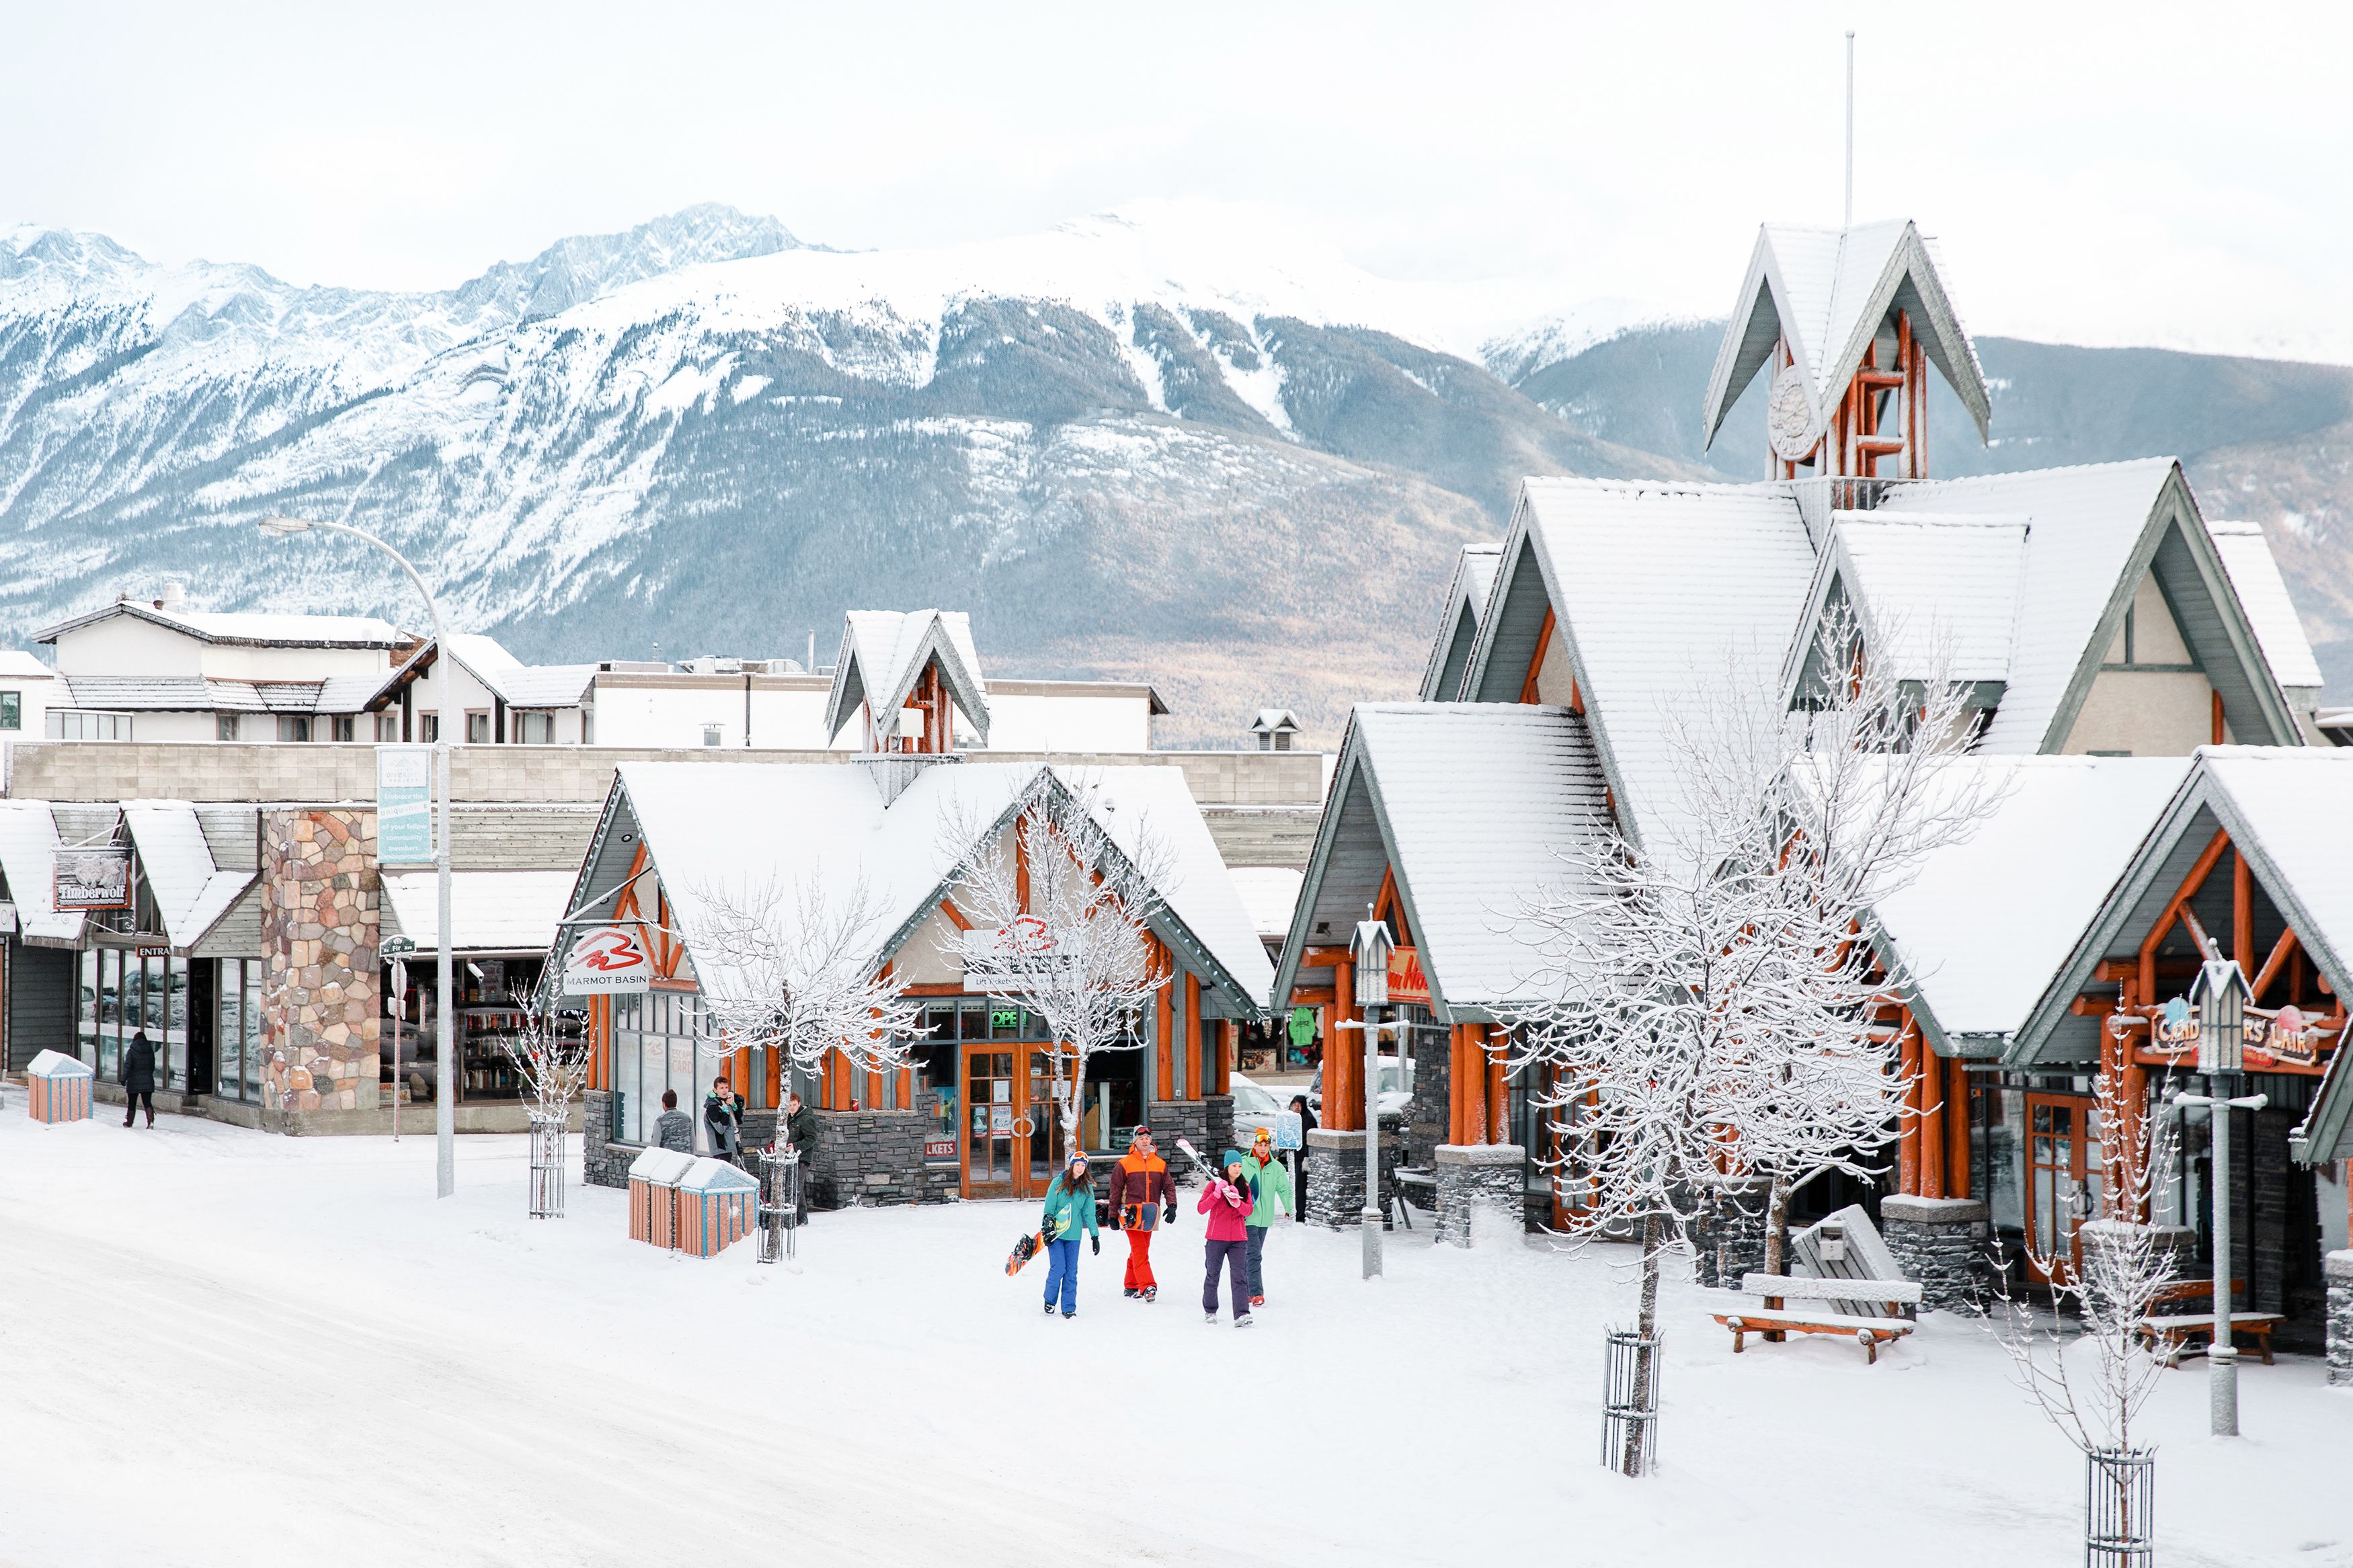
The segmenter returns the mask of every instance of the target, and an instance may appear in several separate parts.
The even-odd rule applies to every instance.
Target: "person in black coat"
[[[141,1029],[135,1032],[121,1058],[119,1079],[126,1093],[125,1128],[133,1126],[136,1110],[143,1101],[147,1126],[152,1128],[154,1121],[155,1050]]]
[[[1302,1149],[1292,1152],[1293,1183],[1297,1199],[1292,1215],[1296,1223],[1304,1223],[1308,1210],[1307,1192],[1308,1170],[1305,1150],[1305,1134],[1317,1127],[1317,1121],[1310,1108],[1305,1094],[1295,1094],[1291,1103],[1291,1110],[1301,1118],[1302,1134]]]
[[[819,1135],[819,1126],[813,1110],[806,1106],[797,1092],[788,1094],[786,1112],[783,1120],[783,1140],[798,1152],[800,1163],[797,1170],[796,1223],[805,1225],[809,1214],[809,1194],[812,1184],[812,1163]]]
[[[712,1089],[703,1104],[703,1121],[711,1142],[712,1156],[730,1163],[737,1162],[743,1100],[733,1090],[725,1074],[714,1078]]]

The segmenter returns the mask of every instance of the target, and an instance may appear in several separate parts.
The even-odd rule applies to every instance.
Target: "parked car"
[[[1236,1073],[1229,1077],[1233,1101],[1235,1145],[1247,1151],[1261,1128],[1275,1132],[1277,1117],[1289,1111],[1288,1097],[1279,1098],[1271,1091],[1241,1074]]]
[[[1379,1057],[1378,1108],[1382,1118],[1402,1117],[1411,1103],[1414,1079],[1414,1063],[1409,1059],[1401,1063],[1395,1054]],[[1323,1068],[1319,1066],[1312,1081],[1307,1096],[1310,1107],[1321,1121],[1323,1115]]]

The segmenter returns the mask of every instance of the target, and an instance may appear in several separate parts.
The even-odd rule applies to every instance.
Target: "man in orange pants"
[[[1174,1190],[1165,1162],[1157,1155],[1149,1126],[1138,1125],[1134,1131],[1128,1153],[1113,1165],[1108,1198],[1115,1225],[1124,1232],[1131,1251],[1124,1279],[1124,1297],[1150,1301],[1156,1299],[1156,1283],[1150,1266],[1149,1252],[1153,1232],[1163,1221],[1173,1222],[1176,1212]]]

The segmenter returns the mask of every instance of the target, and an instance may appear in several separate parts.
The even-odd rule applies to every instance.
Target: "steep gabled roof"
[[[1892,508],[1873,511],[1833,511],[1827,547],[1819,559],[1805,613],[1784,655],[1783,696],[1795,699],[1799,681],[1814,674],[1823,618],[1841,599],[1852,615],[1873,657],[1888,660],[1900,678],[1914,679],[1926,672],[1938,650],[1949,649],[1952,679],[1971,682],[2006,681],[2014,642],[2018,595],[2028,526],[2023,518],[1915,513]]]
[[[2313,689],[2327,684],[2260,522],[2209,520],[2206,525],[2273,672],[2282,689]]]
[[[1814,432],[1822,431],[1889,310],[1900,308],[1911,317],[1915,337],[1947,379],[1985,438],[1990,416],[1989,396],[1974,350],[1943,287],[1929,245],[1910,221],[1890,220],[1841,229],[1763,225],[1709,383],[1704,411],[1704,438],[1711,445],[1727,412],[1770,357],[1776,340],[1787,340],[1812,404]]]
[[[1735,664],[1769,690],[1814,578],[1815,554],[1790,487],[1531,478],[1525,481],[1463,694],[1480,701],[1516,699],[1549,608],[1582,696],[1587,722],[1629,837],[1655,855],[1669,852],[1680,797],[1670,739],[1675,710],[1704,687],[1722,684]]]
[[[1967,837],[1924,857],[1911,881],[1872,910],[1876,939],[1925,1033],[1941,1055],[1996,1058],[2018,1032],[2191,766],[2189,758],[2015,757],[1956,758],[1939,782],[1947,800],[1965,788],[2000,782],[2000,801]]]
[[[1422,681],[1420,695],[1423,701],[1451,701],[1457,697],[1499,567],[1503,545],[1496,543],[1474,543],[1461,547],[1448,590],[1446,604]]]
[[[1981,744],[1988,750],[2022,753],[2057,750],[2065,742],[2145,574],[2155,571],[2180,626],[2241,739],[2300,744],[2298,729],[2174,458],[2161,458],[1902,485],[1895,503],[1911,514],[2023,516],[2029,522],[2016,613],[2016,637],[2001,707],[1988,726]]]
[[[1537,954],[1510,933],[1525,900],[1567,878],[1558,852],[1608,829],[1602,773],[1584,722],[1566,708],[1461,702],[1360,704],[1354,710],[1275,980],[1278,1003],[1292,993],[1307,947],[1345,944],[1346,938],[1315,934],[1318,922],[1345,933],[1377,897],[1384,870],[1392,870],[1437,1010],[1450,1019],[1493,1017],[1496,1006],[1529,999]]]
[[[2218,827],[2245,857],[2255,880],[2333,993],[2343,997],[2353,980],[2353,823],[2344,806],[2353,796],[2353,750],[2283,746],[2201,747],[2150,830],[2029,1015],[2005,1059],[2019,1065],[2084,1057],[2092,1030],[2069,1010],[2073,998],[2093,983],[2097,963],[2156,919]],[[2230,877],[2210,874],[2203,896],[2228,904]],[[2210,921],[2219,936],[2227,941],[2228,921]]]
[[[936,660],[949,695],[985,744],[989,725],[987,699],[966,614],[929,609],[912,612],[849,611],[826,710],[826,733],[836,736],[862,702],[869,708],[878,734],[887,734],[928,663]]]
[[[140,869],[174,950],[185,953],[203,942],[235,902],[259,878],[256,871],[219,868],[191,802],[165,800],[132,800],[122,803],[121,814],[137,854]]]
[[[59,911],[54,906],[55,855],[61,844],[49,802],[0,798],[0,870],[5,870],[10,900],[16,907],[20,936],[37,946],[72,947],[79,944],[87,917],[81,910]]]
[[[375,617],[289,615],[256,612],[214,612],[160,609],[143,602],[124,600],[74,616],[35,633],[34,641],[51,644],[63,635],[118,616],[129,616],[210,644],[282,647],[396,648],[409,641],[406,633]]]

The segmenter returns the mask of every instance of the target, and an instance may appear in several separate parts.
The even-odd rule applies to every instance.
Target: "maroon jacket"
[[[1147,1158],[1132,1151],[1113,1165],[1108,1201],[1115,1227],[1148,1230],[1157,1228],[1163,1205],[1174,1205],[1174,1188],[1165,1161],[1155,1154]]]

